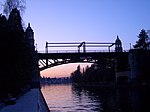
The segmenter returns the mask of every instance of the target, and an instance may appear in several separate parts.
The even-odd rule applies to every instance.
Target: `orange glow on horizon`
[[[91,66],[92,63],[69,63],[71,64],[66,64],[57,66],[55,67],[49,68],[40,72],[42,78],[44,76],[45,77],[49,77],[51,78],[58,77],[56,78],[61,77],[66,77],[70,76],[71,73],[76,70],[78,65],[80,65],[81,69],[86,67],[87,65],[90,66]]]

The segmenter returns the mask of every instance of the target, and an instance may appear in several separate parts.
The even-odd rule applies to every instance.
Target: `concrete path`
[[[5,107],[0,110],[0,112],[38,112],[39,108],[38,110],[39,107],[37,106],[39,105],[38,102],[39,89],[31,89],[31,90],[19,98],[16,102],[16,104],[12,105],[5,106]]]

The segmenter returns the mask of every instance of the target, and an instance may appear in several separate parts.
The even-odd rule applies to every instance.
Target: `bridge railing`
[[[78,53],[78,50],[49,50],[48,53]],[[105,50],[86,50],[86,53],[90,53],[90,52],[94,53],[103,52],[115,52],[115,50],[109,50],[111,51]],[[38,53],[47,53],[44,51],[38,51]],[[126,52],[128,51],[123,51]],[[80,53],[82,53],[81,51]]]

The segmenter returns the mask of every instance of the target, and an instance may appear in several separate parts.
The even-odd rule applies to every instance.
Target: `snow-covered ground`
[[[16,104],[12,105],[10,105],[6,106],[0,110],[0,112],[39,112],[41,110],[39,105],[41,105],[39,100],[39,94],[40,96],[39,91],[39,89],[31,89],[30,91],[25,94],[16,101]]]

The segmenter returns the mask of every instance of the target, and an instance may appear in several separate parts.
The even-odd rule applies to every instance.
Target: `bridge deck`
[[[40,64],[42,64],[42,67],[38,67],[41,69],[39,70],[43,70],[47,68],[59,65],[68,63],[83,62],[89,62],[96,63],[101,61],[99,60],[113,60],[111,59],[115,60],[118,59],[122,62],[120,63],[124,62],[120,60],[127,60],[128,54],[128,52],[96,52],[92,53],[92,52],[90,53],[38,53],[38,56]]]
[[[38,53],[38,58],[41,59],[59,59],[68,58],[83,57],[89,57],[93,58],[106,57],[104,56],[109,57],[115,57],[121,55],[126,55],[129,53],[127,52],[95,52],[93,53]]]

